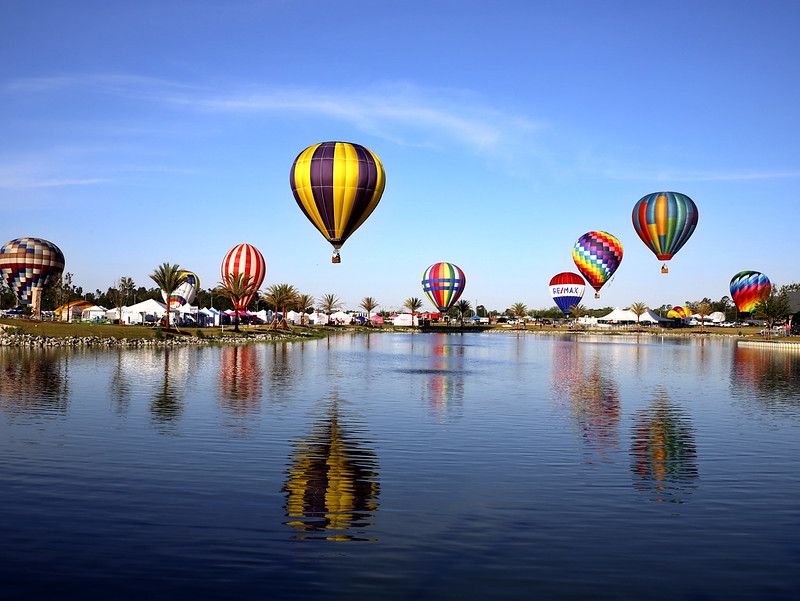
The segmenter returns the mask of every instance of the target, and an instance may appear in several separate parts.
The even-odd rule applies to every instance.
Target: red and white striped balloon
[[[254,290],[259,288],[263,282],[266,274],[266,263],[264,258],[260,251],[252,245],[243,243],[236,246],[228,252],[222,262],[221,269],[222,281],[226,284],[229,274],[242,274],[250,276],[250,281],[254,286]],[[253,294],[241,299],[240,303],[236,307],[237,310],[244,310],[251,301],[254,295]]]

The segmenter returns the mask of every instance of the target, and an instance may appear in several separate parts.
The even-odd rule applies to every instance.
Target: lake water
[[[796,600],[800,598],[800,352],[737,348],[734,341],[659,337],[559,337],[505,334],[344,334],[304,343],[139,350],[33,350],[0,348],[0,583],[3,599],[310,599],[465,600]]]

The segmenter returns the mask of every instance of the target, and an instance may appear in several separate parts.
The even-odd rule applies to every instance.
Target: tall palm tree
[[[149,276],[163,292],[167,299],[174,293],[177,288],[185,282],[188,276],[185,272],[181,272],[179,264],[170,264],[165,262],[156,269],[154,273]],[[170,329],[170,313],[169,304],[167,301],[166,314],[166,328]]]
[[[372,297],[368,296],[363,298],[359,306],[363,308],[368,314],[366,322],[368,326],[372,324],[371,314],[374,309],[378,307],[378,302]]]
[[[701,301],[696,306],[695,313],[700,316],[701,320],[701,329],[704,329],[705,318],[712,313],[712,306],[709,302]]]
[[[228,273],[213,291],[216,295],[224,297],[230,300],[233,305],[235,315],[234,320],[234,331],[239,332],[239,310],[243,299],[253,295],[257,292],[258,285],[253,281],[252,276],[242,273]]]
[[[264,298],[267,303],[275,307],[276,313],[281,312],[281,320],[273,319],[272,329],[276,329],[280,327],[288,329],[289,327],[286,321],[287,308],[296,304],[298,295],[297,289],[293,286],[289,284],[273,284],[267,288]]]
[[[465,299],[460,299],[455,303],[454,308],[459,318],[460,323],[463,328],[464,315],[471,312],[471,306],[469,301]]]
[[[335,310],[341,307],[341,302],[339,298],[334,294],[325,294],[320,301],[320,307],[327,316],[327,320],[329,323],[331,313]]]
[[[305,326],[306,312],[310,307],[312,310],[316,299],[311,295],[309,294],[298,294],[297,297],[296,307],[300,310],[301,314],[301,326]]]
[[[519,319],[522,319],[523,323],[523,327],[525,327],[525,321],[524,319],[527,314],[528,309],[526,305],[521,302],[516,302],[510,309],[512,314]]]
[[[423,305],[422,300],[416,297],[410,297],[404,301],[403,307],[408,309],[412,316],[412,325],[414,315],[420,310]]]
[[[641,302],[635,302],[630,307],[630,311],[636,315],[637,321],[637,329],[641,328],[640,327],[640,320],[641,316],[648,312],[648,307],[645,303]]]

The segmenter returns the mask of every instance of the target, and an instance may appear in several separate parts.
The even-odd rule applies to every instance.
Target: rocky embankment
[[[203,338],[194,336],[166,336],[162,338],[123,338],[91,336],[87,337],[55,337],[39,336],[28,334],[4,334],[0,332],[0,346],[25,347],[125,347],[138,348],[172,346],[194,346],[223,343],[228,344],[238,344],[254,342],[269,342],[308,337],[301,333],[281,333],[257,334],[242,336],[216,336]]]

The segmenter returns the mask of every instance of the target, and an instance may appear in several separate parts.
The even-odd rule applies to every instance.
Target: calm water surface
[[[800,353],[738,348],[730,341],[620,337],[572,338],[486,334],[342,334],[320,341],[276,345],[105,351],[51,351],[0,348],[0,577],[3,599],[228,599],[378,599],[793,600],[800,599]]]

